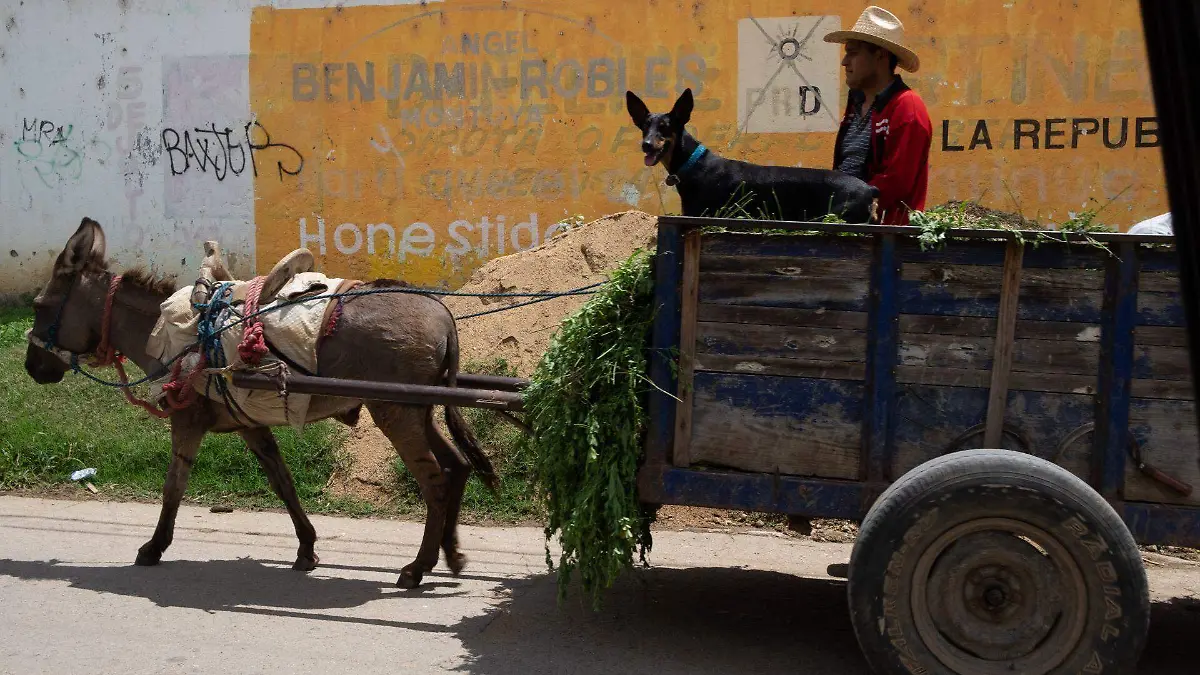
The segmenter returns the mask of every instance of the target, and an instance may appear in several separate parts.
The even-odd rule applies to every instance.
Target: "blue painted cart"
[[[659,224],[652,376],[661,392],[651,397],[651,425],[638,490],[643,501],[861,521],[847,580],[851,613],[865,656],[878,673],[1131,673],[1144,643],[1149,619],[1149,594],[1137,544],[1200,545],[1200,463],[1186,327],[1173,237],[1112,234],[1081,236],[977,230],[951,231],[943,246],[921,250],[917,228],[662,217]]]

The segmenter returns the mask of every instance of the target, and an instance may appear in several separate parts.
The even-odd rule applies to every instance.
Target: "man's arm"
[[[896,112],[889,120],[889,132],[884,153],[879,162],[880,170],[867,182],[880,190],[880,202],[899,207],[895,202],[898,195],[909,194],[923,162],[927,159],[927,152],[932,136],[931,131],[923,128],[916,116],[915,105],[906,101],[898,105]]]

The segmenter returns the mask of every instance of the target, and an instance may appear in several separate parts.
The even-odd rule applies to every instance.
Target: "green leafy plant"
[[[524,394],[526,421],[533,432],[523,440],[525,456],[532,458],[538,495],[546,510],[547,565],[554,569],[548,541],[558,532],[562,550],[558,570],[560,600],[565,599],[573,571],[577,571],[585,594],[591,594],[594,607],[599,608],[601,594],[632,561],[636,549],[643,563],[651,544],[650,525],[654,518],[638,501],[636,485],[646,423],[645,398],[653,386],[648,377],[648,341],[653,315],[652,253],[639,250],[613,271],[607,284],[563,323],[537,367]]]

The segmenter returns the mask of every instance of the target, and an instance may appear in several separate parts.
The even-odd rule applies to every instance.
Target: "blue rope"
[[[199,346],[204,352],[207,362],[217,367],[224,367],[225,357],[219,341],[222,333],[262,314],[288,306],[318,300],[392,293],[489,298],[534,298],[533,300],[457,317],[454,320],[463,320],[505,311],[562,297],[594,294],[594,289],[601,286],[604,282],[559,292],[505,293],[473,293],[401,287],[392,287],[350,291],[309,296],[276,303],[222,326],[221,320],[227,318],[232,309],[229,299],[232,295],[232,282],[221,282],[213,292],[208,303],[194,304],[195,308],[201,311],[197,327],[198,340],[188,345],[177,355],[163,364],[165,368],[184,356],[193,347]],[[73,371],[82,374],[90,380],[108,387],[125,388],[144,383],[156,378],[150,374],[126,384],[101,379],[83,370],[79,364],[77,355],[72,355],[70,366]],[[224,394],[225,386],[224,379],[209,377],[209,385],[215,380],[219,389]]]

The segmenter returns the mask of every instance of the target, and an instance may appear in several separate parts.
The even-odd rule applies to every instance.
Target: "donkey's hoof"
[[[455,552],[446,554],[446,565],[454,576],[458,577],[465,567],[467,562],[467,557],[463,554],[459,552]]]
[[[135,565],[142,566],[152,566],[157,565],[160,561],[163,553],[151,547],[147,544],[140,548],[135,561]]]
[[[415,569],[408,567],[402,569],[396,585],[401,588],[406,589],[413,589],[420,585],[423,577],[423,573]]]
[[[292,567],[293,570],[303,571],[306,572],[314,570],[318,566],[319,558],[315,553],[310,557],[302,556],[298,556]]]

